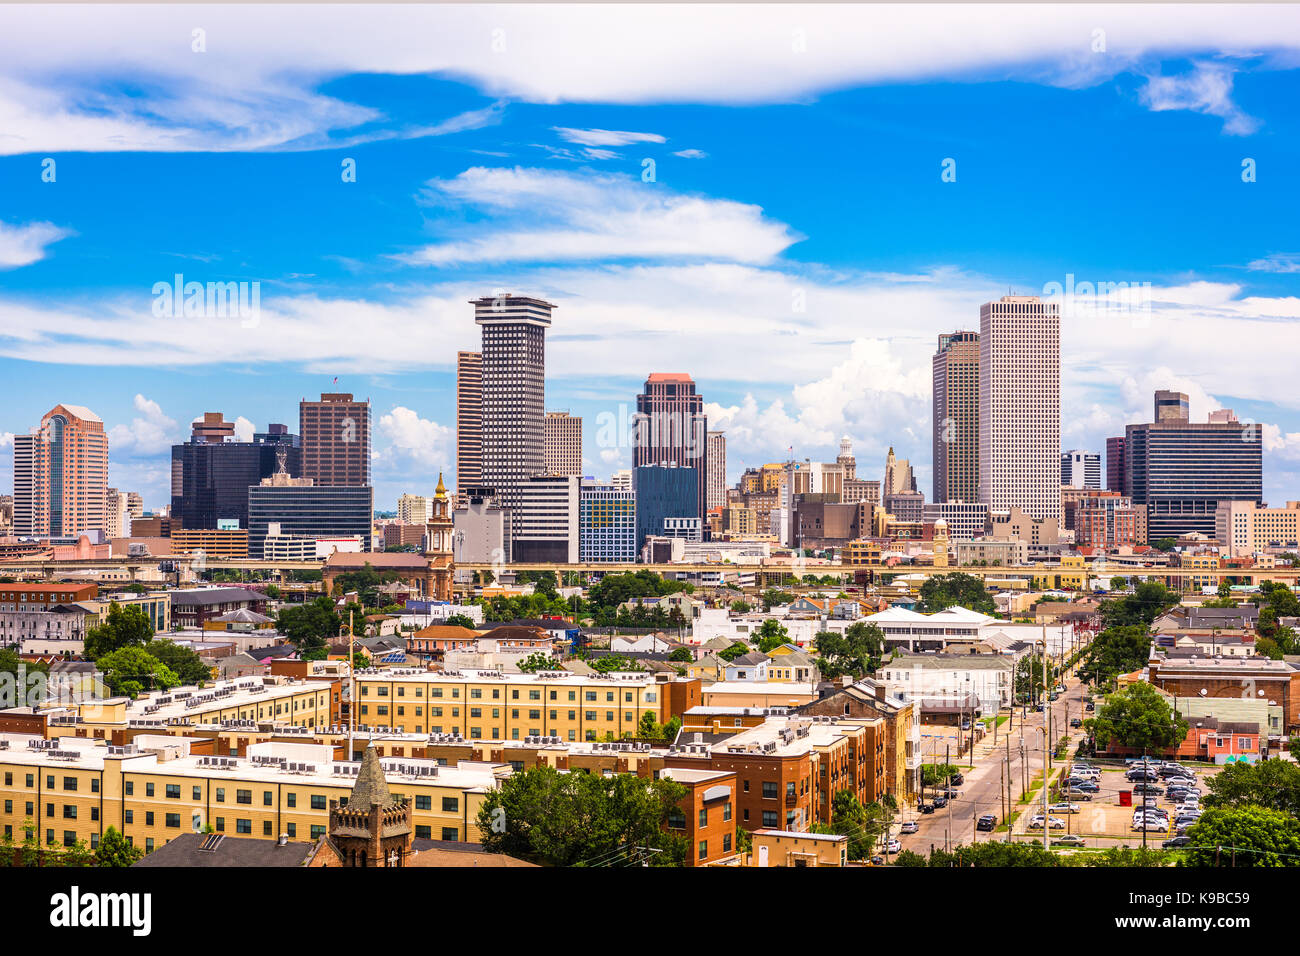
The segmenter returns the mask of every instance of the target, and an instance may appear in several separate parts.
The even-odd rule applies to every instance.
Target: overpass
[[[1090,580],[1119,576],[1158,580],[1186,577],[1218,582],[1228,577],[1251,585],[1265,579],[1283,581],[1294,586],[1300,579],[1300,568],[1221,568],[1216,570],[1160,567],[1139,567],[1113,562],[1091,562],[1081,568],[1044,563],[1010,566],[937,568],[925,565],[901,565],[892,567],[803,564],[768,560],[755,562],[642,564],[634,563],[578,563],[522,562],[505,565],[489,563],[457,563],[456,571],[485,572],[554,572],[559,582],[565,572],[586,576],[649,570],[659,574],[736,572],[754,575],[757,587],[777,584],[789,576],[827,576],[851,582],[860,571],[874,582],[882,576],[918,575],[926,577],[959,572],[984,579],[1017,580],[1084,574]],[[166,562],[189,566],[194,570],[270,571],[282,576],[287,571],[322,571],[325,562],[248,559],[196,559],[191,554],[142,557],[120,556],[102,559],[53,560],[49,559],[0,559],[0,575],[39,575],[44,578],[99,569],[127,569],[133,581],[137,572],[146,569],[157,570]]]

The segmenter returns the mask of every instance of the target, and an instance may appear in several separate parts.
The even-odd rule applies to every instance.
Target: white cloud
[[[8,269],[28,265],[41,260],[46,257],[46,247],[70,235],[69,231],[48,222],[38,222],[21,225],[13,225],[0,221],[0,269]]]
[[[396,406],[389,412],[378,419],[378,431],[389,443],[389,447],[376,452],[374,456],[380,466],[394,465],[402,462],[416,464],[430,470],[445,470],[449,475],[454,457],[454,429],[431,420],[422,418],[412,409],[402,406]]]
[[[1225,65],[1197,63],[1189,73],[1173,76],[1151,75],[1140,94],[1142,100],[1152,111],[1189,110],[1219,117],[1224,121],[1224,132],[1234,135],[1248,135],[1256,131],[1260,124],[1258,120],[1245,114],[1232,99],[1233,71]]]
[[[234,423],[234,437],[236,441],[243,442],[251,442],[256,431],[256,424],[244,416],[238,416]]]
[[[404,262],[437,266],[484,262],[496,262],[637,259],[698,259],[758,263],[769,262],[799,239],[788,226],[765,217],[760,206],[675,192],[664,186],[624,175],[575,173],[526,168],[492,168],[474,167],[449,180],[431,180],[424,195],[428,202],[475,208],[495,215],[496,229],[476,223],[461,236],[398,257]]]
[[[165,453],[176,440],[176,422],[165,414],[158,403],[138,393],[134,397],[133,406],[141,414],[131,420],[130,425],[120,424],[112,426],[108,433],[110,456],[119,456],[126,452],[132,456],[155,455]]]
[[[0,152],[315,148],[337,145],[338,138],[423,134],[418,130],[384,129],[392,121],[375,110],[320,93],[328,81],[348,74],[431,75],[465,81],[490,97],[538,103],[790,103],[851,86],[945,79],[1014,79],[1075,87],[1096,84],[1127,70],[1146,71],[1155,57],[1184,58],[1218,53],[1294,52],[1300,44],[1300,12],[1288,5],[1042,5],[1029,8],[982,5],[568,5],[435,5],[392,5],[367,8],[359,21],[357,6],[235,6],[177,7],[7,6],[0,15]],[[1185,90],[1156,82],[1151,102],[1205,112],[1228,109],[1214,84],[1196,80]],[[206,53],[190,49],[196,18],[206,32]],[[1106,31],[1106,51],[1093,52],[1093,33],[1101,25]],[[1240,114],[1214,112],[1234,127],[1250,122]]]
[[[1300,272],[1300,253],[1275,253],[1260,259],[1252,260],[1247,267],[1250,271],[1257,271],[1286,274],[1290,274]]]
[[[691,159],[703,159],[708,157],[708,153],[698,149],[691,148],[673,152],[674,156]]]
[[[561,127],[552,127],[566,141],[592,147],[625,146],[637,143],[664,143],[667,139],[660,134],[598,129],[580,129]]]

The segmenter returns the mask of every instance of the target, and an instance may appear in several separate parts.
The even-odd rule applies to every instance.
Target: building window
[[[240,834],[252,834],[251,819],[239,818],[236,822],[236,832]]]
[[[326,809],[326,797],[323,795],[311,795],[310,800],[311,809],[316,810],[322,810]]]
[[[459,806],[459,802],[457,797],[442,797],[442,811],[452,813],[458,812]]]
[[[165,826],[169,828],[180,828],[181,824],[180,813],[167,813],[165,816]]]
[[[703,860],[707,858],[707,841],[700,841],[698,851],[698,859]]]
[[[169,799],[180,799],[180,784],[167,784],[165,787],[165,797]]]

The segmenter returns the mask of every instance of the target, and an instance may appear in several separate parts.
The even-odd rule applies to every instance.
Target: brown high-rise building
[[[680,467],[697,468],[698,510],[696,517],[703,519],[707,511],[707,418],[703,409],[703,400],[690,376],[682,373],[652,373],[645,382],[643,393],[637,396],[636,435],[634,453],[634,467],[675,464]]]
[[[224,415],[220,412],[205,412],[201,419],[196,419],[192,424],[192,438],[211,443],[220,442],[234,438],[234,424],[224,420]]]
[[[457,409],[456,484],[458,496],[463,495],[467,488],[480,485],[482,476],[483,369],[482,352],[458,351],[457,359],[456,405]]]
[[[567,412],[547,412],[544,419],[545,433],[545,466],[547,474],[561,476],[582,476],[582,418],[569,415]]]
[[[106,506],[108,462],[108,442],[102,420],[86,407],[60,404],[44,416],[38,432],[14,437],[14,530],[17,535],[38,536],[62,536],[97,530],[108,532]]]
[[[319,401],[301,400],[300,412],[301,477],[313,479],[314,485],[337,487],[365,487],[370,485],[370,401],[354,401],[351,393],[323,393]]]
[[[1125,482],[1125,438],[1121,436],[1106,438],[1106,489],[1125,495],[1129,494]]]
[[[933,501],[938,504],[955,501],[975,502],[978,496],[979,438],[979,334],[972,330],[939,335],[937,350],[932,359],[933,399]]]

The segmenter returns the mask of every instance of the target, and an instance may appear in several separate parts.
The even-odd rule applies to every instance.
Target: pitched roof
[[[231,837],[220,834],[185,833],[175,837],[146,855],[132,866],[139,867],[301,867],[309,862],[316,848],[316,843],[295,841],[280,846],[276,840]]]
[[[371,744],[367,748],[363,756],[355,785],[348,802],[350,808],[362,808],[367,810],[374,806],[386,807],[392,805],[393,801],[376,748]]]

